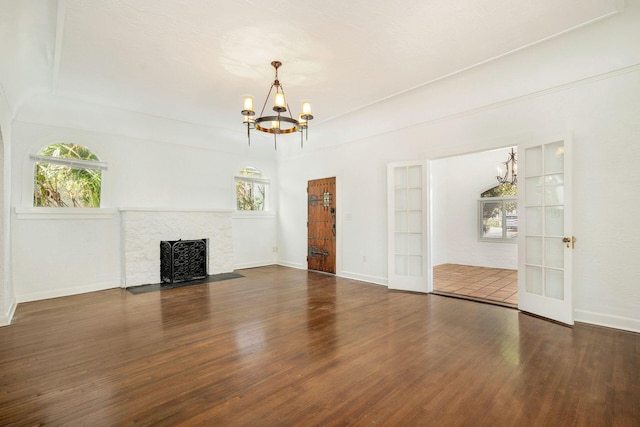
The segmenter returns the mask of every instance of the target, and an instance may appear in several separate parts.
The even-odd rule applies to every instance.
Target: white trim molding
[[[44,163],[55,164],[80,169],[85,169],[100,170],[104,171],[108,170],[108,166],[107,162],[76,159],[64,158],[31,154],[29,155],[30,159],[38,163]]]
[[[308,270],[306,264],[299,263],[286,261],[280,260],[278,260],[276,264],[281,266],[288,267],[296,269],[304,270]]]
[[[618,329],[639,333],[640,333],[640,320],[631,318],[583,310],[575,309],[574,312],[574,320],[578,322]]]
[[[14,300],[9,308],[8,312],[5,314],[0,315],[0,327],[10,325],[16,309],[17,307],[17,301]]]
[[[338,277],[365,282],[372,284],[384,286],[388,286],[388,279],[385,277],[366,275],[345,271],[340,271],[337,275]]]
[[[60,207],[56,208],[46,207],[15,207],[16,218],[22,220],[63,219],[112,219],[116,214],[117,210],[113,208],[78,208]]]
[[[119,281],[107,281],[81,286],[77,286],[59,289],[21,294],[17,294],[17,302],[21,303],[68,296],[99,291],[116,288],[120,288],[121,286]]]

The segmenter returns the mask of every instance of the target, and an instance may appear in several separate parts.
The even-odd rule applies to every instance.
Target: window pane
[[[506,221],[506,238],[516,238],[518,233],[518,222],[517,201],[505,201]]]
[[[543,184],[542,179],[543,178],[538,177],[534,178],[530,178],[526,179],[525,183],[526,187],[526,206],[540,206],[542,203],[542,188]]]
[[[395,274],[399,276],[407,276],[408,274],[408,256],[404,255],[395,255]]]
[[[86,147],[80,145],[68,143],[56,143],[43,148],[38,155],[46,158],[51,158],[51,163],[41,159],[35,166],[33,205],[37,207],[72,207],[87,208],[100,207],[101,185],[102,172],[99,168],[94,169],[90,166],[84,167],[71,164],[64,165],[65,161],[73,162],[79,160],[85,163],[98,162],[98,157]]]
[[[253,211],[263,211],[265,206],[266,186],[265,184],[242,181],[238,180],[236,183],[236,194],[237,208],[238,210]]]
[[[407,207],[407,197],[406,190],[404,189],[396,189],[395,192],[395,209],[398,210],[405,210]]]
[[[407,231],[411,232],[416,233],[422,232],[422,217],[421,212],[407,212]]]
[[[564,233],[564,206],[554,206],[545,208],[545,234],[549,235],[562,236]]]
[[[422,270],[422,257],[420,256],[409,256],[408,258],[409,264],[409,268],[408,275],[413,276],[420,277],[423,275]]]
[[[422,166],[412,166],[408,168],[408,177],[407,186],[410,188],[420,188],[422,183],[421,184],[422,174]]]
[[[502,204],[501,200],[496,202],[482,202],[482,226],[483,224],[482,235],[483,238],[503,238],[503,228],[502,217],[503,219]]]
[[[549,269],[545,269],[545,282],[544,284],[545,296],[556,299],[560,300],[564,300],[564,272],[561,270]]]
[[[394,170],[394,178],[395,188],[406,188],[407,184],[407,168],[405,167],[396,167]]]
[[[422,254],[422,233],[416,233],[407,235],[408,251],[409,254]]]
[[[92,208],[100,207],[101,177],[101,170],[82,169],[47,163],[37,163],[35,171],[34,200],[34,207],[69,207]]]
[[[405,233],[395,233],[395,253],[398,254],[405,254],[405,256],[408,252],[407,244],[407,234]]]
[[[422,210],[422,193],[421,189],[409,189],[407,195],[407,210]]]
[[[541,147],[534,147],[526,149],[526,153],[525,168],[526,177],[531,177],[538,176],[542,174],[542,151]]]
[[[549,267],[553,267],[562,268],[564,265],[564,250],[565,246],[561,238],[545,238],[544,241],[545,245],[544,258],[544,265]]]
[[[554,143],[548,144],[544,146],[544,164],[545,174],[556,173],[560,173],[564,171],[564,141],[559,141]]]
[[[526,256],[525,263],[530,264],[538,265],[542,265],[543,257],[543,249],[542,238],[538,237],[526,237]]]
[[[564,202],[564,174],[558,174],[556,175],[550,175],[545,177],[545,188],[544,197],[546,205],[562,205]]]
[[[526,231],[528,235],[542,235],[542,207],[530,207],[526,209]]]
[[[525,286],[526,292],[533,293],[533,294],[542,295],[542,270],[540,267],[526,266],[525,271],[526,276],[525,279]]]

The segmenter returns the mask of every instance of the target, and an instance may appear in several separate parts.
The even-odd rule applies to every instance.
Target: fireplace
[[[208,274],[208,239],[199,239],[195,240],[160,241],[161,281],[164,283],[174,283],[205,278]]]

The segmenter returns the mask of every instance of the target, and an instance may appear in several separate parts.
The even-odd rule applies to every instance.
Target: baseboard
[[[576,310],[574,312],[574,320],[578,322],[613,328],[639,333],[640,333],[640,320],[625,317],[599,313],[583,310]]]
[[[16,299],[18,303],[21,303],[54,298],[105,290],[115,288],[120,288],[121,284],[119,280],[113,281],[92,284],[83,286],[50,290],[46,291],[21,294],[17,293]]]
[[[268,260],[261,261],[242,263],[234,264],[233,268],[235,269],[233,270],[252,268],[274,265],[276,263],[274,259],[270,259]]]
[[[0,327],[10,325],[13,317],[14,316],[17,305],[17,301],[14,300],[9,308],[8,312],[6,314],[0,315]]]
[[[278,265],[297,269],[306,270],[307,268],[308,267],[304,264],[291,262],[279,260],[275,263]]]
[[[338,272],[337,276],[344,278],[366,282],[378,285],[386,286],[388,285],[388,281],[386,277],[382,277],[366,275],[346,271]]]

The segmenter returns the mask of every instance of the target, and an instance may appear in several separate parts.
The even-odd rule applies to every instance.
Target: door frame
[[[502,139],[499,144],[485,148],[479,149],[475,147],[466,146],[459,152],[452,154],[439,156],[426,160],[429,172],[427,194],[428,200],[429,220],[427,225],[431,238],[428,244],[430,273],[429,276],[429,293],[434,293],[433,282],[433,272],[434,264],[433,260],[434,254],[434,238],[434,229],[437,224],[434,224],[434,212],[433,214],[434,204],[432,199],[433,193],[433,175],[434,168],[432,163],[439,160],[463,156],[476,154],[513,147],[518,147],[530,138],[521,134]],[[509,243],[517,246],[518,257],[519,255],[519,240],[514,243]]]
[[[430,239],[427,243],[428,247],[429,265],[431,270],[430,275],[429,292],[433,293],[433,256],[434,252],[433,243],[433,230],[435,225],[433,221],[434,216],[433,211],[432,189],[433,181],[431,174],[433,170],[432,163],[434,161],[453,157],[494,150],[511,146],[517,146],[519,150],[538,143],[544,144],[559,140],[568,141],[573,145],[573,135],[571,131],[558,134],[544,135],[540,137],[534,137],[528,134],[514,135],[507,143],[481,149],[467,147],[468,149],[458,153],[431,158],[426,161],[430,175],[428,181],[428,199],[429,219],[428,224]],[[521,259],[524,255],[523,243],[521,239],[520,226],[524,224],[519,221],[519,235],[517,243],[518,251],[518,295],[520,295],[520,284],[521,266]],[[571,299],[571,320],[569,324],[573,324],[573,311],[574,313],[573,296]],[[520,205],[520,191],[518,198],[519,218],[524,207]],[[572,200],[572,184],[567,191],[569,200]],[[573,153],[569,151],[569,161],[572,162]],[[571,281],[570,287],[570,291],[573,295],[573,284]],[[569,234],[573,236],[573,230],[569,233],[565,229],[565,235]],[[520,305],[516,308],[523,313],[528,313],[520,309]],[[532,313],[544,317],[542,314]],[[572,266],[568,267],[571,271]],[[555,321],[549,317],[549,320]]]

